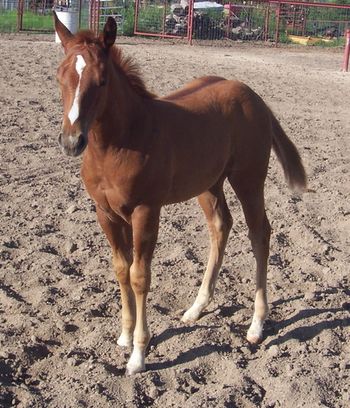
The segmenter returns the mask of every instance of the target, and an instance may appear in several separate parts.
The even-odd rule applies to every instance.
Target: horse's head
[[[66,154],[72,156],[78,156],[83,152],[88,142],[88,132],[92,124],[102,112],[107,90],[108,77],[107,73],[108,53],[116,38],[116,23],[112,16],[108,18],[102,34],[97,38],[90,32],[85,32],[74,35],[62,24],[54,12],[55,29],[60,39],[65,52],[65,58],[58,69],[57,78],[61,89],[64,112],[62,131],[59,137],[59,143]]]

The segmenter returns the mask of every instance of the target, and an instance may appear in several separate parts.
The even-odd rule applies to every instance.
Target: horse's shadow
[[[185,326],[168,328],[158,335],[151,338],[149,345],[149,347],[153,345],[153,346],[157,346],[162,343],[166,341],[171,339],[173,337],[178,336],[182,334],[188,334],[200,329],[217,328],[221,327],[217,325],[216,326],[200,325],[196,324],[192,326]]]
[[[207,356],[213,353],[228,353],[232,352],[232,348],[230,344],[226,343],[216,344],[204,344],[181,353],[173,360],[164,361],[160,362],[147,364],[147,369],[152,371],[156,370],[160,370],[184,364],[195,360],[201,357]],[[182,334],[188,334],[200,329],[220,329],[221,325],[205,324],[207,325],[195,324],[191,326],[184,326],[169,328],[158,335],[153,337],[150,342],[150,346],[154,345],[158,345]],[[202,313],[201,318],[214,313],[215,311],[220,310],[220,315],[225,317],[236,312],[244,306],[241,305],[232,305],[228,306],[221,306],[211,310],[208,310]]]
[[[344,307],[334,307],[332,308],[322,308],[304,309],[299,311],[293,316],[287,319],[279,321],[275,321],[271,320],[267,322],[265,333],[266,337],[264,341],[267,348],[268,348],[274,345],[280,345],[294,339],[298,340],[302,342],[310,340],[326,330],[332,330],[338,327],[345,327],[350,326],[350,318],[337,318],[335,314],[346,311]],[[335,317],[332,319],[322,320],[313,324],[300,326],[290,330],[283,335],[271,340],[267,344],[266,342],[271,336],[275,336],[282,330],[300,321],[325,314],[329,314],[330,313]],[[324,290],[315,292],[315,299],[320,298],[324,295],[337,293],[338,288],[331,287]],[[287,299],[281,299],[273,302],[273,307],[276,307],[284,303],[302,299],[304,295],[300,295]],[[350,292],[346,289],[343,291],[348,295]]]
[[[211,344],[204,344],[198,347],[193,348],[182,353],[177,357],[173,360],[164,361],[160,362],[147,364],[147,370],[155,371],[164,369],[191,362],[201,357],[207,356],[213,353],[228,353],[232,351],[232,347],[226,343],[224,344],[219,344],[215,345]]]
[[[267,330],[267,337],[265,340],[266,347],[268,348],[274,345],[281,345],[293,339],[299,340],[300,342],[304,342],[310,340],[326,330],[331,330],[340,327],[345,327],[350,326],[350,317],[348,318],[336,318],[332,320],[323,320],[313,324],[300,326],[295,328],[280,336],[266,343],[266,340],[272,335],[269,335],[269,327]],[[305,309],[301,310],[288,319],[278,322],[270,322],[269,325],[275,336],[277,334],[282,330],[295,323],[309,318],[319,316],[326,313],[332,313],[333,315],[345,310],[342,308],[327,308],[325,309],[318,308],[314,309]]]
[[[213,353],[227,353],[232,351],[232,347],[228,344],[204,344],[202,345],[191,349],[182,353],[173,360],[169,360],[165,361],[147,364],[145,369],[152,371],[160,370],[172,367],[193,361],[200,357],[204,357]],[[160,335],[151,338],[149,345],[150,348],[153,345],[157,345],[181,334],[188,334],[200,329],[209,329],[207,328],[216,329],[221,326],[215,325],[195,325],[193,326],[185,326],[165,329]],[[104,361],[103,364],[106,370],[107,371],[121,377],[125,372],[125,368],[120,368]]]
[[[266,322],[264,345],[267,349],[274,345],[280,345],[294,339],[304,342],[315,337],[325,330],[332,330],[338,327],[346,327],[350,326],[350,316],[347,318],[335,318],[337,313],[344,312],[344,307],[324,308],[304,309],[299,311],[293,316],[285,320],[277,321],[270,320]],[[178,355],[175,359],[147,364],[147,370],[156,371],[178,366],[215,353],[232,353],[232,346],[228,343],[218,344],[206,343],[199,346],[183,352]],[[169,340],[182,334],[188,334],[201,329],[219,329],[222,325],[207,325],[195,324],[192,326],[184,326],[168,328],[158,335],[153,337],[150,342],[150,346],[155,346]],[[300,326],[290,330],[282,336],[269,340],[273,336],[277,336],[280,331],[300,321],[330,313],[335,317],[333,320],[323,320],[313,324]],[[248,325],[231,325],[231,330],[236,331],[242,338],[243,343]],[[302,299],[302,295],[287,299],[280,299],[272,303],[275,308],[282,304]],[[223,316],[227,316],[231,312],[237,312],[242,306],[238,306],[220,307]],[[118,375],[122,374],[123,370],[111,366],[108,368],[113,368],[113,372]],[[252,353],[256,352],[259,346],[250,347]],[[213,310],[203,313],[202,317],[215,312]],[[319,296],[325,293],[329,293],[329,290],[324,292],[317,292],[315,296]]]
[[[350,317],[341,318],[337,318],[337,313],[344,312],[345,309],[341,307],[334,307],[332,308],[311,308],[300,310],[293,316],[284,320],[278,321],[269,320],[266,326],[264,344],[268,348],[274,345],[280,345],[294,339],[304,342],[315,337],[325,330],[332,330],[338,327],[346,327],[350,326]],[[205,344],[182,353],[174,360],[148,364],[147,367],[151,370],[159,370],[190,362],[200,357],[219,352],[228,352],[232,351],[232,347],[228,344],[215,345],[209,344]],[[167,329],[157,336],[152,339],[151,344],[158,345],[161,343],[181,334],[187,334],[199,329],[217,328],[221,325],[214,326],[198,325],[188,326]],[[277,336],[279,332],[298,322],[329,313],[333,315],[333,319],[325,319],[309,325],[306,324],[292,329],[283,335]],[[272,303],[276,307],[285,303],[299,300],[303,298],[303,295],[299,295],[292,298],[286,299],[280,299]],[[232,330],[236,330],[238,335],[242,335],[242,342],[249,326],[231,325]],[[314,293],[316,297],[326,294],[333,293],[335,289],[333,288]],[[236,312],[242,307],[230,307],[230,312]],[[273,335],[279,337],[270,340]],[[228,309],[223,314],[227,316]],[[251,351],[257,351],[252,346]],[[202,317],[207,314],[211,312],[206,312]]]

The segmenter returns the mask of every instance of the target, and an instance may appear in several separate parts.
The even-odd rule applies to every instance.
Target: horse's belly
[[[174,175],[168,197],[167,198],[167,204],[185,201],[199,195],[208,190],[224,177],[226,171],[227,163],[224,158],[223,160],[215,165],[203,162],[200,166],[190,168],[186,171],[183,169]]]

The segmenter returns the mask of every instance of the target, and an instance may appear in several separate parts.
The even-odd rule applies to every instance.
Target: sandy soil
[[[287,132],[300,149],[314,192],[297,198],[287,189],[280,167],[273,155],[266,187],[266,206],[273,229],[268,282],[271,311],[261,346],[253,348],[246,343],[245,334],[252,315],[254,288],[254,263],[240,206],[227,185],[226,192],[234,223],[216,292],[215,301],[197,324],[186,326],[180,322],[181,312],[190,306],[197,292],[208,253],[208,240],[205,222],[195,200],[163,209],[158,244],[154,256],[152,290],[149,297],[149,323],[153,334],[147,359],[147,372],[127,378],[124,371],[129,352],[118,349],[116,342],[120,324],[119,292],[111,266],[109,248],[95,220],[94,206],[83,189],[79,176],[80,160],[63,157],[56,142],[61,120],[61,107],[55,72],[62,55],[60,46],[50,41],[32,41],[26,37],[0,37],[0,136],[1,140],[0,185],[1,240],[0,245],[0,406],[45,407],[350,407],[350,374],[349,201],[349,103],[350,73],[340,73],[342,52],[316,49],[239,46],[220,48],[182,45],[141,40],[125,40],[120,47],[140,63],[148,87],[163,95],[198,75],[215,74],[244,81],[262,96],[276,113]]]

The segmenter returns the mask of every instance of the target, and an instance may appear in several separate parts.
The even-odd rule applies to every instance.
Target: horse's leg
[[[249,237],[251,241],[253,253],[256,260],[257,269],[256,270],[256,291],[253,320],[247,333],[247,340],[251,343],[259,343],[262,339],[264,322],[268,314],[268,309],[266,285],[267,275],[267,266],[269,251],[269,245],[271,228],[265,212],[264,201],[264,178],[250,182],[247,178],[242,177],[235,179],[229,177],[229,180],[239,199],[242,205],[245,217],[249,230]]]
[[[104,212],[97,207],[97,214],[98,220],[106,235],[112,249],[113,263],[120,288],[122,305],[122,332],[117,342],[119,346],[125,347],[129,347],[132,345],[133,333],[135,325],[136,316],[135,315],[135,304],[134,295],[130,283],[130,266],[132,262],[132,234],[131,227],[122,219],[117,217],[115,221],[112,221],[106,216]]]
[[[197,320],[202,312],[208,305],[212,299],[218,274],[221,266],[224,252],[230,230],[232,226],[232,218],[228,209],[222,188],[222,183],[209,191],[207,191],[199,196],[198,200],[206,216],[209,229],[211,245],[209,258],[206,271],[204,275],[202,283],[195,301],[191,308],[186,311],[182,319],[185,322],[193,322]]]
[[[145,370],[145,353],[150,337],[149,331],[147,326],[146,311],[146,305],[147,295],[149,291],[151,278],[151,261],[158,234],[159,218],[160,208],[152,208],[141,206],[135,209],[132,216],[133,239],[134,249],[134,257],[132,265],[130,269],[130,282],[135,296],[136,304],[136,323],[134,333],[133,350],[127,365],[127,373],[131,375]]]

